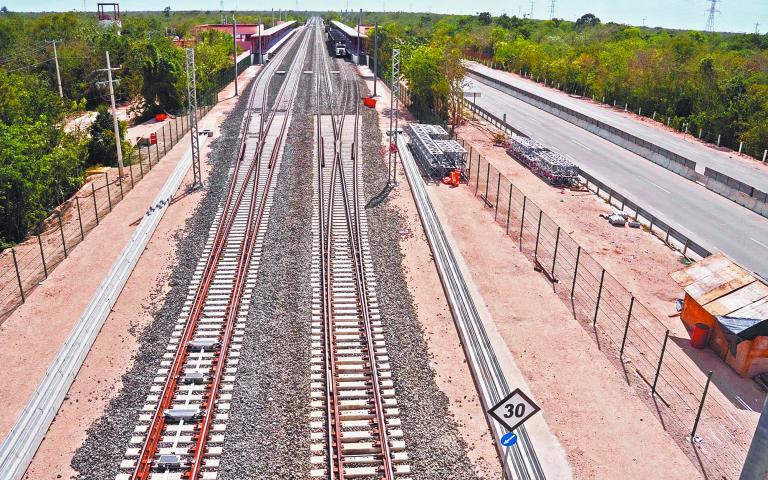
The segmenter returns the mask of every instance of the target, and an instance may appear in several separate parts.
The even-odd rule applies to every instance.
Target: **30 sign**
[[[488,412],[491,416],[506,428],[510,432],[518,427],[541,409],[526,395],[520,389],[516,389],[505,397],[493,407]]]

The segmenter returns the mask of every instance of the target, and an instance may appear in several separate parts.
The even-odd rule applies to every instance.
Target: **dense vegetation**
[[[636,112],[640,107],[647,116],[654,112],[679,129],[685,122],[692,133],[702,129],[704,135],[713,140],[721,133],[723,145],[737,148],[740,141],[745,143],[745,151],[758,156],[768,147],[768,35],[715,33],[644,28],[603,22],[589,13],[577,21],[521,19],[504,15],[495,18],[486,12],[475,16],[453,16],[393,13],[366,15],[365,22],[380,22],[380,57],[385,69],[389,65],[391,48],[398,45],[401,49],[404,76],[411,86],[417,109],[432,111],[447,119],[445,86],[438,80],[458,48],[465,57],[491,60],[496,67],[526,73],[564,89],[622,105],[626,103]],[[435,83],[430,87],[422,79],[425,69],[430,71]]]
[[[64,132],[66,120],[86,109],[95,109],[109,101],[105,72],[97,70],[106,68],[105,52],[109,50],[112,67],[122,67],[115,72],[117,101],[130,103],[132,110],[142,119],[161,111],[176,113],[182,111],[186,102],[185,52],[175,44],[174,39],[195,37],[198,98],[213,90],[219,72],[229,72],[232,67],[232,36],[211,31],[193,35],[193,26],[203,23],[219,23],[219,13],[187,12],[123,13],[121,30],[100,27],[93,13],[17,14],[2,8],[0,12],[0,247],[22,239],[52,209],[82,184],[85,167],[95,164],[113,165],[116,161],[111,114],[102,108],[90,132]],[[53,50],[50,40],[56,40],[63,96],[59,97]],[[257,21],[257,14],[242,14],[238,22]],[[127,161],[131,160],[131,147],[126,143],[123,152]],[[272,19],[264,16],[268,26]]]

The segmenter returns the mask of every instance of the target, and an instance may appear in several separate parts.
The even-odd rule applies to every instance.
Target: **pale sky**
[[[688,29],[704,29],[711,0],[556,0],[555,17],[572,20],[588,12],[593,13],[604,21],[641,25]],[[278,9],[341,10],[348,8],[378,10],[430,11],[434,13],[455,13],[472,14],[482,11],[488,11],[495,15],[506,14],[521,16],[530,12],[532,0],[443,0],[436,5],[433,0],[294,0],[286,2],[249,2],[245,0],[224,0],[224,10]],[[716,8],[723,13],[716,14],[715,27],[717,31],[754,32],[758,22],[760,34],[768,32],[768,0],[720,0]],[[188,10],[193,9],[219,11],[219,0],[125,0],[120,2],[121,10],[160,10],[168,5],[173,10]],[[13,11],[63,11],[83,8],[83,0],[0,0],[0,4]],[[549,18],[551,0],[533,0],[533,18]],[[95,11],[96,1],[86,0],[88,11]]]

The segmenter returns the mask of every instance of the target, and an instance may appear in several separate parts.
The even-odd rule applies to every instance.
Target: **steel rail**
[[[508,392],[509,388],[505,376],[483,324],[471,293],[464,279],[463,274],[454,253],[455,249],[450,245],[424,186],[424,182],[403,138],[398,136],[398,148],[423,227],[435,259],[435,263],[465,351],[473,378],[477,387],[480,399],[485,409],[489,409]],[[527,479],[544,480],[546,477],[525,426],[515,429],[520,439],[514,446],[505,449],[499,441],[504,432],[501,426],[486,415],[504,471],[504,476],[509,479]]]
[[[139,480],[149,479],[151,473],[152,465],[165,425],[164,413],[171,404],[176,393],[177,384],[187,358],[187,346],[196,331],[214,275],[236,216],[248,187],[248,183],[253,181],[253,198],[249,207],[248,227],[253,226],[252,214],[257,192],[257,181],[260,169],[255,167],[266,143],[266,136],[260,135],[254,159],[244,176],[243,183],[232,208],[232,196],[236,187],[239,169],[235,170],[236,174],[231,183],[225,207],[222,214],[224,218],[217,227],[214,243],[212,247],[199,285],[196,291],[194,305],[190,312],[172,365],[163,388],[158,406],[153,415],[148,433],[140,453],[132,478]],[[199,443],[207,441],[207,436],[199,435],[194,461],[190,467],[194,470],[200,468],[201,464],[198,454],[205,449]],[[231,336],[226,334],[233,326],[226,321],[224,336],[221,341],[227,340],[219,349],[219,358],[225,358]],[[243,134],[236,164],[236,169],[242,164],[249,125],[247,123]],[[269,87],[276,68],[261,70],[269,72],[262,105],[262,125]],[[255,96],[261,76],[259,75],[253,85],[249,98],[248,119],[250,120]],[[211,417],[212,409],[207,409],[202,428],[206,430]],[[217,390],[221,371],[218,367],[211,386]],[[278,104],[284,93],[287,82],[284,81],[274,105]],[[269,181],[264,190],[260,212],[262,212],[269,187]],[[241,299],[230,295],[228,303],[228,309],[234,299],[239,305]],[[241,263],[248,263],[241,254],[238,270],[242,267]],[[275,109],[270,113],[269,128],[275,115]],[[242,253],[245,249],[247,236],[240,247]],[[285,128],[286,115],[281,131],[281,137]],[[226,362],[218,362],[217,367],[222,365]],[[271,167],[268,179],[272,177]],[[274,148],[273,157],[278,148]],[[281,60],[287,54],[283,53]],[[274,162],[271,157],[270,165]]]

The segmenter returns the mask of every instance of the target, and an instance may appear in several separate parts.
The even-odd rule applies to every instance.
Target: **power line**
[[[0,58],[0,66],[11,62],[15,60],[19,60],[23,57],[28,57],[36,53],[45,49],[49,46],[49,42],[42,42],[38,47],[31,46],[19,47],[19,50],[15,52]]]
[[[708,15],[707,22],[705,27],[705,31],[714,32],[715,14],[718,13],[722,13],[716,8],[716,4],[722,0],[710,0],[710,6],[708,10]]]

